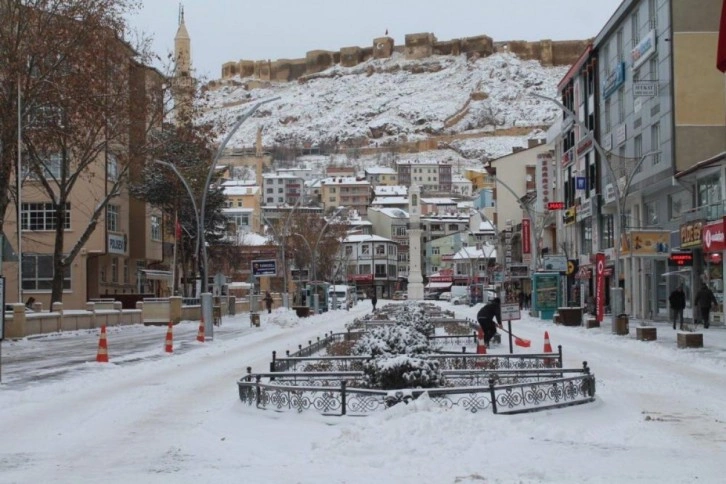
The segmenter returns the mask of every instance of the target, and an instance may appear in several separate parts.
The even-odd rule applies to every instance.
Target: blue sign
[[[576,177],[576,189],[579,190],[586,190],[586,178],[584,177]]]
[[[602,91],[603,98],[607,98],[617,90],[624,83],[625,79],[625,62],[619,62],[615,67],[609,74],[603,82]]]
[[[263,276],[277,276],[276,264],[276,260],[272,259],[270,260],[256,260],[252,261],[252,276],[256,277]]]

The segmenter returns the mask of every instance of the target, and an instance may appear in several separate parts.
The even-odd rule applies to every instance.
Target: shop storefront
[[[624,283],[625,295],[625,308],[626,312],[638,318],[653,319],[660,315],[667,316],[667,291],[666,282],[662,276],[667,270],[667,262],[670,251],[670,232],[663,230],[632,230],[627,233],[624,239],[621,253],[624,259],[625,275]]]
[[[724,252],[726,249],[726,244],[724,238],[724,219],[704,225],[702,235],[703,269],[702,281],[709,285],[719,303],[718,307],[713,313],[713,324],[723,324],[724,320]]]

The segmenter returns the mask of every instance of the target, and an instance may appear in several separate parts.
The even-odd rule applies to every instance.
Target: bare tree
[[[124,15],[133,5],[125,0],[3,0],[0,11],[11,16],[8,24],[4,14],[0,49],[2,57],[10,61],[0,74],[0,114],[5,119],[15,119],[11,112],[20,110],[22,126],[22,170],[35,188],[50,200],[54,220],[53,274],[51,302],[62,301],[64,277],[73,261],[95,230],[110,201],[121,194],[129,174],[143,164],[147,151],[147,133],[160,128],[164,110],[164,77],[145,65],[152,58],[147,51],[134,49],[122,39],[125,27]],[[8,167],[14,167],[18,149],[16,136],[20,126],[16,123],[0,124],[0,159],[3,171],[0,175],[0,214],[4,215],[8,202]],[[70,249],[65,241],[71,194],[83,189],[88,202],[85,208],[88,220]],[[19,93],[20,103],[16,102],[11,101],[14,93]],[[25,218],[18,222],[26,226],[30,220]]]

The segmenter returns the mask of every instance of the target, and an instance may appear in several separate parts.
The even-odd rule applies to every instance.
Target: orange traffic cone
[[[544,353],[551,353],[553,352],[549,337],[548,331],[545,331],[544,336]],[[544,361],[545,366],[549,367],[554,365],[554,360],[547,357]]]
[[[477,354],[486,354],[486,346],[484,340],[484,334],[482,328],[478,328],[477,335]]]
[[[109,362],[108,355],[107,336],[106,331],[106,327],[104,324],[101,329],[96,360],[98,362]]]
[[[205,342],[205,328],[204,317],[202,316],[200,323],[196,340],[200,342]]]
[[[166,336],[165,345],[165,352],[170,353],[174,352],[173,351],[173,325],[171,321],[170,321],[168,325],[168,328]]]

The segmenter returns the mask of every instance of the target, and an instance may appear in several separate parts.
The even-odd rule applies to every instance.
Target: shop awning
[[[666,272],[661,275],[662,277],[671,276],[676,276],[683,277],[685,278],[690,277],[691,268],[686,268],[688,269],[683,269],[679,270]]]
[[[452,283],[453,282],[429,282],[425,287],[425,289],[447,289],[451,287]]]
[[[142,269],[140,272],[144,275],[147,280],[165,280],[172,281],[172,273],[169,271],[156,270]]]

